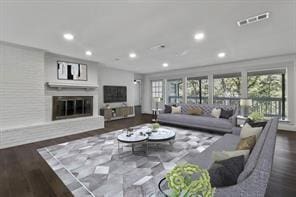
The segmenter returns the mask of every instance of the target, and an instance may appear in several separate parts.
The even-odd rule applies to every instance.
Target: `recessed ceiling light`
[[[220,52],[220,54],[219,52],[217,56],[220,58],[224,58],[226,55],[226,53],[224,52]]]
[[[161,65],[164,67],[168,67],[168,62],[167,64],[166,62]]]
[[[132,52],[134,53],[130,53],[129,56],[131,58],[136,58],[137,57],[136,53]]]
[[[196,33],[194,36],[195,41],[196,40],[200,40],[204,39],[205,36],[204,33]]]
[[[66,33],[62,36],[67,40],[73,40],[74,39],[74,35],[70,33]]]
[[[88,49],[85,53],[87,56],[91,56],[92,54],[93,53],[89,50]]]

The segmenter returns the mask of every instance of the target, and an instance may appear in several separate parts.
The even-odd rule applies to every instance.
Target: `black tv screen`
[[[124,102],[128,101],[127,100],[127,87],[125,86],[105,86],[103,87],[104,91],[104,103]]]

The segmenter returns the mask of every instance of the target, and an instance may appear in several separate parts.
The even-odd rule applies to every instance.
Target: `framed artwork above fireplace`
[[[85,64],[76,63],[61,61],[57,61],[57,78],[60,80],[66,80],[83,81],[87,81],[87,65]]]

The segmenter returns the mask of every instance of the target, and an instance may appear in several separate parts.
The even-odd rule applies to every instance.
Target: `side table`
[[[246,122],[248,118],[243,116],[238,115],[236,118],[236,125],[239,127],[243,127],[243,126]]]
[[[162,112],[162,109],[152,109],[152,122],[158,122],[158,116],[161,110]]]

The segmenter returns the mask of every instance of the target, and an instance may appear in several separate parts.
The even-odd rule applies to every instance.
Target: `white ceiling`
[[[48,50],[48,51],[78,58],[94,60],[109,66],[141,73],[147,73],[161,71],[168,69],[177,69],[195,66],[201,66],[261,57],[292,53],[296,53],[296,0],[286,1],[280,0],[242,1],[192,1],[180,0],[168,1],[164,0],[158,1],[111,1],[78,0],[74,1],[38,1],[34,0],[20,1],[7,1],[0,0],[0,40]],[[264,12],[269,11],[271,15],[269,20],[241,27],[236,26],[236,21]],[[194,34],[200,31],[205,32],[205,39],[201,42],[196,42],[193,38]],[[71,42],[64,40],[62,35],[67,32],[75,34],[75,40]],[[152,46],[164,43],[167,47],[161,50],[150,50]],[[219,51],[227,52],[227,57],[223,59],[216,58]],[[139,57],[133,60],[127,56],[131,51],[135,51]],[[84,55],[86,49],[93,51],[93,56],[89,58]],[[163,62],[169,62],[169,68],[162,68]],[[183,51],[187,51],[187,55],[179,56]],[[115,58],[121,58],[117,62]]]

